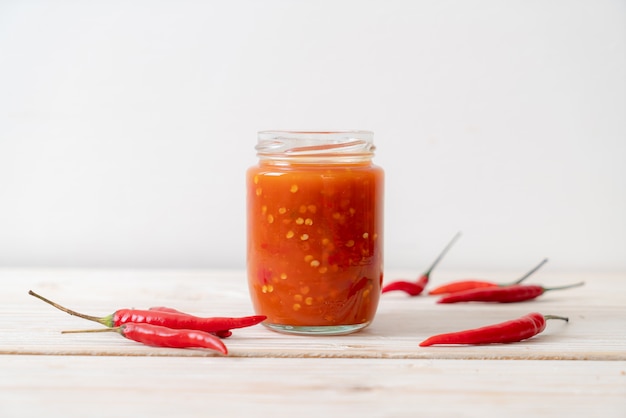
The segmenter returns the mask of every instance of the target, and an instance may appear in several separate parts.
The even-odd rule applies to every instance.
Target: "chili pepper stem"
[[[114,327],[110,328],[95,329],[73,330],[65,330],[61,331],[62,334],[79,333],[88,333],[109,332],[116,332],[121,334],[121,327]]]
[[[569,322],[569,318],[567,317],[560,316],[556,315],[544,315],[544,319],[548,320],[553,319],[557,319],[562,320],[566,322]]]
[[[543,266],[549,260],[546,258],[543,260],[536,266],[524,275],[514,282],[512,283],[513,285],[522,283],[522,282],[533,274]]]
[[[460,230],[446,246],[441,252],[431,265],[424,273],[422,276],[428,279],[431,273],[434,269],[439,263],[448,251],[456,241],[460,238],[461,234]]]
[[[551,287],[547,288],[543,288],[544,293],[545,292],[548,291],[557,290],[568,289],[570,288],[583,286],[585,282],[583,281],[580,282],[562,286]]]
[[[69,309],[58,304],[38,294],[31,290],[29,290],[29,294],[43,301],[60,310],[73,316],[76,316],[88,320],[99,323],[106,326],[111,326],[111,322],[112,320],[111,316],[99,317],[88,315]]]

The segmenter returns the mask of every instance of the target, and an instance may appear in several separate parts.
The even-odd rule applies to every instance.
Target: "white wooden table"
[[[553,286],[586,280],[584,287],[545,294],[535,301],[509,305],[479,304],[438,305],[433,297],[409,298],[401,294],[383,295],[375,322],[361,333],[335,337],[284,336],[259,326],[236,331],[225,341],[230,352],[228,358],[202,350],[149,348],[112,333],[88,334],[61,334],[60,330],[95,328],[99,325],[60,312],[27,294],[29,288],[63,305],[93,315],[107,315],[120,308],[165,305],[202,316],[240,316],[252,314],[244,271],[21,270],[0,269],[0,417],[231,417],[235,416],[316,417],[322,416],[439,417],[626,417],[626,276],[617,274],[561,274],[542,272],[527,282]],[[568,316],[571,322],[550,321],[545,332],[525,342],[503,345],[420,348],[417,343],[430,335],[486,325],[511,319],[533,311]],[[467,277],[463,272],[444,272],[432,275],[432,284]],[[513,279],[515,274],[482,274],[480,278],[503,282]],[[387,272],[386,279],[415,276],[415,272]]]

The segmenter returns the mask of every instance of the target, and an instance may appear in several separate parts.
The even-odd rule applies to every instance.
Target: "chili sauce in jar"
[[[249,290],[256,313],[267,316],[264,326],[279,332],[314,335],[336,335],[352,333],[364,328],[372,322],[378,306],[383,278],[383,211],[384,171],[372,162],[374,150],[373,133],[365,131],[314,132],[264,131],[259,133],[256,147],[259,163],[247,170],[247,265]]]

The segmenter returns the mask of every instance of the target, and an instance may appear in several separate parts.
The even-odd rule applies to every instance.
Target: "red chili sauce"
[[[366,324],[372,321],[378,305],[383,276],[383,170],[371,164],[327,165],[310,164],[279,166],[262,164],[249,169],[247,174],[248,196],[248,279],[254,307],[258,314],[266,315],[268,324],[299,326],[328,326]]]

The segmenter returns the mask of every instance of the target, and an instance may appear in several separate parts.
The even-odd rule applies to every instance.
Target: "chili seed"
[[[300,217],[296,219],[296,224],[301,225],[304,223],[304,219]]]
[[[300,238],[303,241],[305,241],[309,239],[309,235],[307,234],[302,234]]]
[[[287,211],[288,210],[284,207],[282,207],[278,209],[279,214],[285,214]]]
[[[292,193],[296,193],[298,190],[298,186],[295,184],[290,187],[290,192]]]
[[[307,297],[305,300],[305,304],[311,306],[313,302],[313,298],[311,297]]]
[[[290,239],[291,238],[296,234],[294,232],[290,230],[290,232],[289,230],[286,234],[286,238]]]

